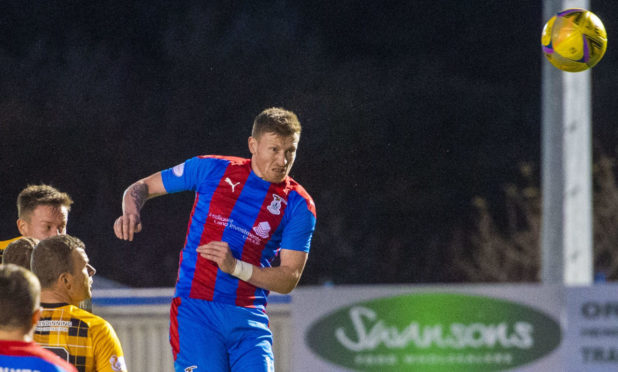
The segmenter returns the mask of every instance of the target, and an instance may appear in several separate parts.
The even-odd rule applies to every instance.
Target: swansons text
[[[339,343],[350,351],[357,352],[374,350],[382,345],[389,349],[398,349],[411,348],[426,349],[431,348],[460,350],[467,348],[478,349],[482,348],[523,349],[528,349],[534,346],[534,328],[532,324],[524,321],[509,322],[505,321],[495,324],[487,324],[476,322],[467,324],[454,322],[445,324],[422,325],[414,320],[402,328],[389,324],[384,320],[380,319],[374,310],[360,306],[350,307],[349,314],[353,329],[350,333],[341,327],[335,329],[335,336]]]

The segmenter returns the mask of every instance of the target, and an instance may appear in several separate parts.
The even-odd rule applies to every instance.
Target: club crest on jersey
[[[125,360],[123,356],[117,357],[119,356],[113,355],[112,355],[109,360],[112,370],[115,371],[121,372],[122,371],[126,371],[127,369]]]
[[[282,203],[287,204],[287,203],[283,198],[276,194],[273,194],[273,201],[267,206],[267,210],[272,214],[275,215],[279,215],[281,212],[281,207]]]
[[[268,239],[271,228],[268,222],[264,221],[263,221],[253,228],[253,231],[260,237],[264,239]]]

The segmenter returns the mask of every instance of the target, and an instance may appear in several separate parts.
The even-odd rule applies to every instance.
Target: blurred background
[[[121,212],[121,195],[127,186],[138,179],[201,154],[248,156],[247,142],[253,118],[265,107],[282,106],[297,113],[304,127],[297,159],[291,175],[314,197],[319,218],[302,284],[418,283],[457,282],[539,281],[541,66],[545,62],[539,42],[544,20],[541,1],[500,2],[488,0],[448,1],[241,1],[233,2],[112,0],[82,3],[71,1],[0,1],[0,240],[17,237],[15,200],[27,184],[46,183],[70,194],[75,202],[69,217],[68,232],[84,240],[98,275],[132,287],[173,286],[193,198],[192,193],[180,193],[149,201],[143,210],[144,231],[131,243],[116,240],[111,225]],[[613,249],[618,243],[614,164],[618,134],[614,124],[618,113],[615,95],[618,62],[614,46],[618,2],[592,0],[589,8],[604,21],[609,41],[608,52],[592,73],[596,271],[610,279],[618,278]]]

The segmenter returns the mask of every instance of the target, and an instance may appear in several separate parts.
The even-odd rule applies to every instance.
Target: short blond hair
[[[287,137],[297,133],[300,134],[302,129],[301,125],[296,114],[291,111],[281,108],[274,107],[266,109],[255,117],[252,129],[252,137],[258,138],[265,133],[274,133],[283,137]]]

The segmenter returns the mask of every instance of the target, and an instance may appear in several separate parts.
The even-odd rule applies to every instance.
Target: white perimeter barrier
[[[292,297],[273,294],[269,298],[268,312],[274,337],[274,348],[277,372],[298,372],[367,370],[385,372],[419,371],[430,372],[506,371],[515,372],[618,372],[618,282],[578,287],[532,284],[444,285],[387,285],[318,287],[304,286],[295,290]],[[169,310],[173,288],[154,289],[115,289],[94,291],[93,312],[110,321],[120,337],[130,371],[167,372],[174,371],[171,350],[168,342]]]
[[[93,294],[93,312],[111,323],[120,338],[129,371],[169,372],[173,371],[173,359],[169,342],[169,310],[174,288],[153,288],[151,289],[117,289],[95,290]],[[275,367],[278,372],[290,371],[291,340],[292,336],[290,329],[290,296],[270,294],[267,309],[274,338]]]

